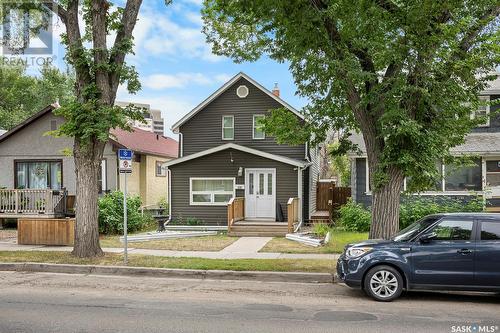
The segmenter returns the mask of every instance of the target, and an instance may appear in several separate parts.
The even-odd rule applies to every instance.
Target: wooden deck
[[[0,189],[0,218],[42,218],[51,219],[59,217],[64,217],[66,210],[66,191],[46,189]]]
[[[294,231],[295,226],[299,224],[298,217],[300,200],[297,198],[289,198],[287,205],[287,213],[288,217],[287,221],[282,222],[278,222],[271,220],[251,220],[245,217],[245,200],[241,197],[237,197],[231,199],[228,205],[227,222],[228,220],[228,236],[247,236],[266,237],[283,236]]]

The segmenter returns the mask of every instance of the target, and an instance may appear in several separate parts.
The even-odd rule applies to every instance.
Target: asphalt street
[[[494,294],[436,293],[413,292],[392,303],[379,303],[366,298],[362,292],[349,289],[343,285],[287,283],[268,283],[249,281],[184,280],[176,279],[60,274],[0,272],[0,333],[87,332],[233,332],[311,332],[460,332],[464,329],[473,332],[500,332],[500,296]]]

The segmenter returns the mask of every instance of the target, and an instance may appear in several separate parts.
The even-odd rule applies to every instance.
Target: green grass
[[[349,232],[336,229],[332,229],[332,239],[329,243],[319,247],[313,247],[301,244],[297,242],[286,239],[282,237],[277,237],[270,241],[266,245],[260,252],[270,252],[293,253],[342,253],[346,244],[359,242],[368,239],[368,233]]]
[[[138,255],[129,255],[129,266],[140,267],[171,268],[211,270],[257,271],[301,272],[315,272],[332,273],[335,268],[335,263],[333,260],[275,259],[215,259],[193,258],[181,258]],[[118,254],[113,254],[107,253],[102,257],[91,259],[82,259],[74,257],[69,252],[27,251],[0,251],[0,262],[33,262],[67,264],[90,265],[123,265],[123,256]]]
[[[132,248],[145,249],[171,250],[174,251],[220,251],[234,242],[239,238],[235,237],[230,237],[224,234],[220,234],[215,236],[209,236],[161,240],[155,240],[143,242],[130,242],[128,246]],[[102,248],[118,248],[123,247],[123,243],[120,242],[119,237],[121,236],[101,236],[100,243]]]

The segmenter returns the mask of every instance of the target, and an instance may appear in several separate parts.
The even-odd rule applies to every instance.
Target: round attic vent
[[[249,90],[247,86],[243,85],[242,85],[238,87],[236,91],[238,97],[243,98],[247,97],[249,93]]]

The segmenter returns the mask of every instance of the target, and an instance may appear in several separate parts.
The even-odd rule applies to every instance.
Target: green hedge
[[[404,228],[416,221],[427,215],[439,213],[468,212],[480,212],[484,210],[482,197],[477,196],[466,202],[462,200],[444,197],[431,197],[427,198],[417,197],[407,197],[403,198],[400,208],[400,229]],[[339,226],[348,231],[365,232],[370,230],[371,214],[370,209],[363,206],[351,200],[339,209],[339,218],[338,220]]]
[[[99,232],[105,234],[123,234],[123,193],[119,191],[115,191],[105,195],[99,199]],[[133,232],[153,228],[155,224],[154,219],[149,215],[142,216],[140,209],[142,203],[139,196],[131,196],[127,198],[127,220],[128,232]]]

